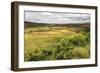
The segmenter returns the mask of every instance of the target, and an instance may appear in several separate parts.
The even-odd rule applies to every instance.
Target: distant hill
[[[47,23],[41,23],[29,22],[23,22],[26,24],[24,24],[26,29],[26,27],[36,27],[45,26],[43,27],[47,26],[51,27],[49,26],[62,26],[60,27],[69,26],[77,26],[75,27],[80,26],[84,27],[82,26],[86,27],[89,27],[90,25],[90,23],[76,23],[78,24],[74,23],[76,24],[71,23],[67,24],[57,24],[51,23],[53,24],[49,23],[51,24]]]

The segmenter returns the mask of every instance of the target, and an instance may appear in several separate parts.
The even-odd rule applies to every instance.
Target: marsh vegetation
[[[38,61],[55,60],[61,60],[78,59],[86,59],[90,57],[90,24],[43,24],[27,23],[25,22],[24,40],[25,44],[24,60],[27,61]]]

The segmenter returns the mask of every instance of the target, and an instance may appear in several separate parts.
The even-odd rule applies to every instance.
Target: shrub
[[[47,48],[39,48],[35,49],[32,51],[28,53],[28,57],[30,57],[26,60],[30,61],[34,61],[49,60],[53,60],[66,59],[81,58],[85,58],[89,57],[89,48],[88,50],[85,46],[89,43],[90,39],[90,34],[88,33],[79,33],[70,37],[64,36],[65,37],[61,37],[54,39],[56,40],[54,44],[53,42],[53,45]],[[81,47],[80,49],[78,48]]]

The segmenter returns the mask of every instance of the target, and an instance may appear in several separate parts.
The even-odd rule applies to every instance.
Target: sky
[[[51,24],[49,23],[62,24],[60,23],[64,24],[75,23],[90,23],[90,14],[88,13],[79,13],[65,12],[48,12],[44,11],[46,12],[42,11],[25,11],[24,16],[24,21],[28,22],[41,23],[47,23]]]

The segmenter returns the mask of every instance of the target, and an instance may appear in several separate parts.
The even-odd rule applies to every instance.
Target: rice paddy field
[[[39,61],[56,60],[61,60],[78,59],[85,59],[90,58],[90,24],[64,24],[60,25],[59,23],[59,25],[51,24],[41,24],[29,23],[25,23],[24,36],[24,45],[25,43],[24,48],[25,46],[24,53],[24,60],[27,61]],[[32,26],[27,26],[30,25]]]

